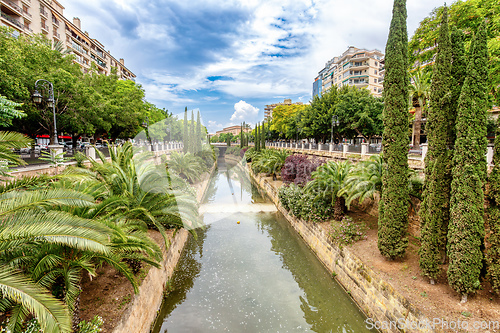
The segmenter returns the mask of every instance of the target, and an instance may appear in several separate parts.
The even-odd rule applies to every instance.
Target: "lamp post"
[[[48,90],[49,96],[44,100],[49,108],[52,108],[53,114],[53,118],[54,130],[53,135],[50,140],[51,145],[59,145],[58,139],[56,121],[55,105],[53,88],[53,84],[49,81],[42,79],[40,79],[35,82],[35,90],[31,96],[34,103],[38,104],[38,105],[42,103],[44,99],[43,95],[38,91],[40,85],[43,90]]]
[[[149,131],[149,119],[146,115],[145,121],[140,125],[146,129],[146,134],[147,140],[148,140],[150,144],[151,152],[153,152],[153,144],[150,138]]]
[[[330,143],[333,144],[333,132],[334,126],[337,127],[339,125],[338,116],[334,115],[332,117],[331,137]]]

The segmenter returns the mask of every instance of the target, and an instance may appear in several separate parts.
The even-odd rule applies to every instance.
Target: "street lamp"
[[[38,92],[39,86],[43,89],[48,91],[49,96],[45,100],[47,107],[52,108],[53,113],[53,117],[54,129],[53,135],[51,138],[51,145],[59,145],[58,139],[56,121],[55,105],[53,88],[53,84],[45,79],[40,79],[35,82],[35,90],[32,95],[32,99],[35,104],[41,104],[44,98],[42,94]]]
[[[151,149],[151,152],[153,152],[153,144],[150,138],[149,131],[149,119],[146,115],[145,121],[140,125],[146,129],[146,136],[148,141],[149,141]]]
[[[334,125],[336,128],[339,124],[338,117],[337,115],[333,115],[332,118],[331,136],[331,138],[330,143],[333,144],[333,133]]]

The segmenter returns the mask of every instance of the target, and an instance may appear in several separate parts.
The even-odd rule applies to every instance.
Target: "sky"
[[[243,121],[253,124],[264,119],[264,105],[280,102],[289,97],[294,102],[307,103],[312,99],[312,82],[328,60],[343,53],[349,46],[384,51],[392,13],[393,0],[147,0],[58,0],[65,7],[64,14],[70,21],[74,17],[81,18],[81,28],[103,44],[116,59],[124,58],[126,67],[137,75],[136,82],[144,88],[148,101],[175,114],[183,113],[185,107],[200,110],[203,122],[211,134],[229,125],[238,125]],[[407,0],[408,20],[408,32],[410,39],[420,22],[436,7],[443,5],[441,0]]]

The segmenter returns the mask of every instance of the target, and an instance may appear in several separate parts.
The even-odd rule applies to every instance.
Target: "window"
[[[375,69],[374,74],[377,74],[377,70],[376,71]]]
[[[378,66],[378,62],[375,62],[375,66]]]
[[[377,79],[375,77],[374,82],[375,83],[377,83]]]

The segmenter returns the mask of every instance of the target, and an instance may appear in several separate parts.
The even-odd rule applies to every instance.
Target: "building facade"
[[[237,125],[233,126],[227,127],[221,130],[216,132],[216,136],[217,135],[228,133],[232,133],[235,136],[240,134],[241,130],[241,126],[240,125]],[[248,126],[242,130],[246,133],[252,132],[251,131],[253,130],[249,127],[251,126]]]
[[[272,117],[272,113],[274,109],[275,108],[280,105],[303,105],[303,103],[299,102],[294,103],[293,104],[291,99],[284,99],[284,102],[274,103],[275,104],[266,105],[264,109],[265,111],[265,120],[267,120]]]
[[[61,43],[63,47],[70,50],[75,56],[75,62],[79,64],[83,71],[87,72],[90,68],[92,62],[96,64],[97,70],[100,74],[110,75],[112,68],[116,68],[118,77],[122,79],[135,80],[136,75],[126,67],[122,58],[118,60],[108,51],[106,51],[104,46],[96,39],[91,38],[88,33],[81,30],[81,23],[79,18],[75,18],[71,21],[65,18],[63,14],[64,8],[57,0],[0,0],[0,25],[8,26],[14,29],[16,34],[34,34],[41,33],[54,44]]]
[[[363,88],[367,88],[373,95],[378,97],[382,96],[383,84],[383,76],[380,72],[383,67],[381,61],[384,57],[383,53],[375,49],[373,50],[361,49],[351,46],[341,55],[333,58],[326,63],[324,68],[319,72],[313,84],[313,96],[320,96],[329,90],[334,85],[340,87],[348,85]]]

